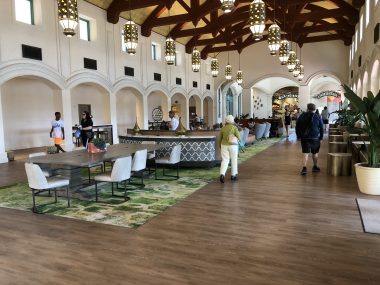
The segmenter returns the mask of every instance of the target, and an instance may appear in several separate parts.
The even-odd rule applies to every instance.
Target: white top
[[[62,128],[64,128],[64,124],[63,120],[55,121],[57,120],[52,120],[51,122],[53,129],[53,135],[52,133],[53,138],[63,138]]]
[[[179,118],[176,114],[171,120],[170,125],[170,130],[176,130],[178,128],[179,124]]]
[[[329,114],[327,109],[323,109],[321,113],[321,116],[323,120],[328,120],[329,118]]]

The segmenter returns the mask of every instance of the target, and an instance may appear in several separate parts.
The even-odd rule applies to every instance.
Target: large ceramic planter
[[[373,168],[365,166],[363,166],[367,164],[365,163],[357,163],[356,165],[355,163],[355,168],[359,189],[362,193],[363,193],[371,195],[380,195],[380,168]]]

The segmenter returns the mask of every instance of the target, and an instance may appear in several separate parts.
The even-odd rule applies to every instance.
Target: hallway
[[[355,177],[331,177],[326,175],[327,141],[322,144],[320,164],[321,173],[309,173],[305,176],[298,175],[301,169],[301,151],[299,143],[284,140],[240,165],[238,183],[231,183],[228,176],[224,185],[216,180],[136,230],[8,209],[0,208],[0,284],[7,284],[177,284],[270,284],[277,285],[380,284],[380,235],[363,233],[355,197],[369,198],[358,191]]]

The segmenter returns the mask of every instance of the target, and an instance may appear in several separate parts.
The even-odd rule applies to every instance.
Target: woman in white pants
[[[225,179],[225,175],[231,158],[231,178],[232,182],[237,180],[238,170],[237,162],[238,158],[238,145],[233,145],[229,143],[229,135],[233,134],[240,141],[240,135],[239,131],[237,127],[234,123],[234,118],[232,115],[228,115],[225,120],[225,126],[221,130],[219,139],[218,144],[221,148],[222,163],[220,169],[220,183],[224,183]]]

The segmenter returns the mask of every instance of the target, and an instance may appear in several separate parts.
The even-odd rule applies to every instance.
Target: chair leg
[[[37,210],[35,204],[35,196],[33,188],[32,191],[32,197],[33,203],[32,212],[37,213]]]
[[[97,181],[95,181],[95,190],[96,198],[96,202],[98,202],[98,192],[97,185]]]
[[[125,180],[124,185],[124,200],[127,201],[127,180]]]
[[[55,203],[57,203],[57,190],[56,188],[54,192],[55,196]]]
[[[67,199],[68,207],[70,207],[70,199],[69,190],[69,186],[67,186],[66,191],[67,195]]]

